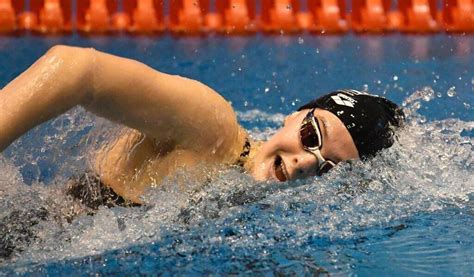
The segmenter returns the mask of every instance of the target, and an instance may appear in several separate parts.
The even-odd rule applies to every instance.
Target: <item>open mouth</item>
[[[276,176],[278,180],[283,182],[289,179],[288,176],[288,174],[282,159],[281,156],[277,155],[275,159],[274,164],[275,176]]]

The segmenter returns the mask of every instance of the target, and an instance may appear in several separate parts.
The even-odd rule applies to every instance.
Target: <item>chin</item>
[[[264,165],[260,163],[258,164],[256,164],[252,170],[251,174],[253,178],[257,181],[265,181],[269,179],[268,174],[265,174]]]
[[[262,161],[255,160],[255,162],[251,171],[251,176],[257,181],[265,181],[275,179],[271,174],[270,169],[271,163]]]

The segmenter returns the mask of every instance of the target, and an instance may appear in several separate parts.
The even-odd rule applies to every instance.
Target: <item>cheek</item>
[[[299,129],[293,125],[288,124],[288,125],[282,128],[275,133],[262,147],[260,151],[261,152],[259,156],[263,159],[269,158],[273,158],[277,154],[284,152],[292,152],[296,151],[300,148],[299,138],[300,140],[299,133]]]
[[[322,153],[324,157],[324,155],[334,160],[343,160],[357,159],[358,157],[357,151],[354,146],[352,142],[348,139],[344,139],[344,134],[339,136],[334,136],[338,138],[332,141],[331,141],[327,148],[322,150],[327,153]],[[338,159],[335,159],[335,157],[338,157]]]
[[[251,171],[251,173],[253,177],[256,181],[264,181],[269,179],[270,178],[269,174],[268,165],[265,163],[259,163],[255,164]]]
[[[269,141],[265,142],[260,149],[259,153],[258,153],[260,157],[262,162],[267,159],[275,155],[276,151],[278,151],[278,140],[275,139],[275,137],[272,137]]]
[[[285,151],[290,152],[298,151],[301,147],[300,146],[300,141],[299,130],[294,129],[290,129],[285,132],[281,134],[281,137],[279,137],[278,146],[279,146],[281,150]]]
[[[293,143],[299,139],[299,125],[297,126],[294,124],[288,124],[288,125],[284,127],[276,134],[275,133],[274,140],[280,145],[285,145],[289,143]]]

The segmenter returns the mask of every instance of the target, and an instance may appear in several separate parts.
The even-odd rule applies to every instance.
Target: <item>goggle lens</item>
[[[306,122],[301,126],[300,130],[300,134],[301,140],[302,145],[308,148],[312,149],[316,148],[320,146],[320,143],[318,135],[315,129],[311,123],[312,122]]]
[[[301,125],[300,130],[300,137],[302,145],[305,150],[310,152],[317,156],[318,161],[321,161],[316,171],[316,175],[320,176],[326,173],[334,167],[336,164],[329,160],[324,160],[319,151],[322,146],[321,136],[319,124],[317,120],[314,116],[314,109],[312,109],[306,116]]]

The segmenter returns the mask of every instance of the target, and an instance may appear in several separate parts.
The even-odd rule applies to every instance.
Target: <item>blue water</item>
[[[161,71],[191,77],[206,83],[232,102],[241,123],[255,138],[268,138],[281,123],[284,116],[309,99],[338,88],[355,88],[386,96],[405,107],[410,120],[394,147],[366,163],[344,164],[323,177],[281,184],[257,184],[246,175],[232,169],[225,170],[210,184],[189,183],[186,192],[177,190],[171,178],[162,188],[151,191],[146,201],[157,205],[146,208],[104,209],[94,216],[83,216],[61,227],[52,220],[37,225],[40,239],[36,244],[27,246],[13,258],[0,262],[0,275],[20,274],[63,275],[162,273],[181,274],[320,274],[376,276],[385,275],[441,275],[474,276],[474,177],[473,166],[474,88],[474,36],[440,34],[431,36],[397,35],[382,36],[319,36],[175,37],[170,36],[140,37],[4,37],[0,37],[0,88],[22,72],[51,46],[57,43],[90,47],[141,61]],[[38,206],[45,201],[63,202],[57,190],[69,176],[83,172],[88,161],[87,150],[118,132],[115,125],[75,108],[63,116],[31,131],[8,149],[0,160],[0,216],[20,207]]]

